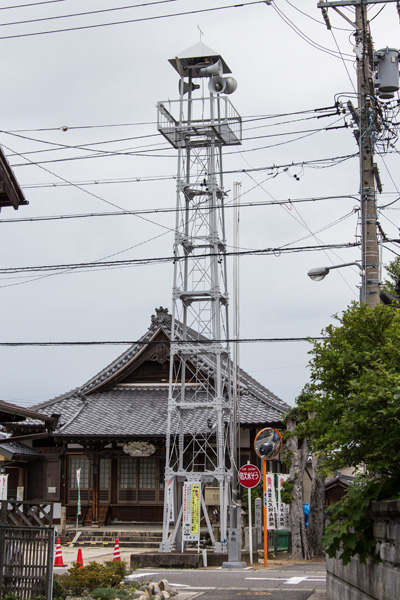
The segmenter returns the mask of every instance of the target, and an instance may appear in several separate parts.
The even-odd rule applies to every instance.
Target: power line
[[[90,29],[124,24],[150,21],[189,15],[196,14],[213,12],[233,8],[240,8],[251,5],[264,4],[264,0],[253,0],[255,1],[240,4],[221,6],[223,7],[215,7],[204,9],[199,9],[185,12],[181,12],[169,14],[125,20],[121,21],[82,26],[60,29],[11,35],[5,36],[0,36],[0,40],[7,39],[11,39],[43,35]]]
[[[9,10],[13,9],[24,8],[32,6],[36,6],[41,5],[50,4],[67,1],[65,0],[45,0],[43,1],[30,3],[26,4],[9,6],[4,7],[0,7],[0,10]]]
[[[84,218],[123,216],[142,214],[154,214],[173,213],[177,212],[176,206],[167,208],[155,208],[143,209],[132,211],[89,213],[76,214],[52,215],[37,217],[25,217],[10,219],[4,219],[0,218],[0,225],[4,223],[10,223],[35,222],[59,220],[66,220]],[[240,207],[259,207],[273,205],[283,205],[289,206],[298,203],[302,203],[323,201],[347,198],[360,201],[355,195],[341,195],[337,196],[327,196],[304,198],[253,202],[241,202]],[[234,208],[238,206],[237,204],[226,203],[224,208]],[[192,207],[188,207],[189,211],[198,209]],[[241,195],[243,196],[248,192],[245,192]]]
[[[273,171],[277,169],[281,169],[299,166],[303,167],[307,166],[311,168],[329,168],[353,158],[358,157],[358,153],[320,159],[316,159],[305,161],[286,163],[282,165],[273,165],[261,167],[236,169],[230,170],[224,170],[222,174],[238,174],[252,172]],[[59,178],[64,183],[55,183],[33,184],[22,186],[24,189],[31,188],[68,186],[70,185],[76,187],[87,185],[96,185],[100,183],[136,183],[148,181],[151,182],[155,181],[176,180],[176,175],[150,176],[139,176],[118,180],[97,180],[85,182],[71,182],[55,174],[34,161],[30,161],[32,165],[36,165],[51,174]],[[4,147],[12,152],[15,151],[3,145]],[[22,154],[17,153],[23,158]]]
[[[7,347],[19,347],[24,346],[33,347],[82,346],[126,345],[128,346],[137,345],[149,345],[166,344],[166,340],[138,340],[134,341],[126,340],[120,341],[98,341],[44,342],[0,342],[0,346]],[[250,338],[215,340],[190,340],[190,344],[206,345],[216,343],[266,343],[309,342],[311,343],[315,340],[323,340],[327,337],[319,336],[310,336],[306,337],[293,337],[271,338]],[[173,344],[188,344],[183,340],[175,340]]]
[[[314,41],[310,38],[300,29],[273,3],[271,6],[284,22],[300,37],[307,43],[316,49],[328,54],[336,58],[342,58],[342,56],[338,56],[337,52],[321,45]],[[344,59],[353,62],[353,57],[350,55],[346,55],[350,58]]]
[[[150,6],[179,1],[177,0],[155,0],[157,1],[148,2],[134,5],[130,5],[121,7],[116,7],[91,11],[70,14],[64,15],[59,15],[18,21],[14,22],[4,23],[0,23],[0,27],[24,24],[34,23],[67,18],[105,13],[137,8]]]
[[[107,158],[113,156],[136,156],[154,158],[173,158],[174,155],[164,154],[155,154],[161,151],[168,151],[173,152],[174,149],[167,146],[163,146],[156,148],[146,149],[142,146],[130,149],[112,151],[100,149],[94,149],[83,146],[69,146],[46,141],[36,140],[31,138],[30,141],[35,141],[41,143],[57,146],[55,149],[23,152],[14,153],[25,158],[26,155],[46,151],[80,149],[95,154],[88,155],[48,159],[37,161],[32,161],[28,164],[34,164],[38,165],[81,160],[86,160],[96,158]],[[239,152],[251,152],[289,143],[302,139],[323,131],[330,131],[349,127],[346,123],[340,126],[333,126],[338,122],[342,120],[342,116],[331,124],[325,127],[305,130],[273,133],[259,136],[244,137],[242,141],[297,135],[302,134],[298,138],[271,145],[252,148],[243,149]],[[0,130],[4,134],[29,139],[24,136]],[[27,163],[14,163],[11,167],[25,167]],[[235,154],[235,152],[228,152],[225,154]],[[160,146],[160,144],[155,144],[152,146]],[[103,143],[115,143],[112,141]],[[94,143],[89,145],[96,145]]]
[[[125,154],[128,150],[117,150],[113,151],[92,149],[91,146],[99,146],[105,144],[114,144],[120,142],[151,138],[157,137],[164,142],[164,138],[158,133],[136,136],[91,142],[83,144],[71,145],[34,138],[11,131],[0,130],[1,133],[41,144],[52,146],[52,148],[48,148],[28,151],[22,151],[18,154],[28,155],[49,152],[56,152],[66,150],[83,150],[89,152],[95,152],[100,155],[114,156],[121,154]],[[278,123],[265,124],[250,128],[243,128],[243,131],[250,131],[257,129],[276,127],[287,124],[304,120],[317,119],[324,117],[335,116],[340,113],[337,112],[324,115],[314,115],[310,117],[290,120]],[[241,141],[246,141],[265,138],[316,132],[321,131],[321,128],[314,128],[314,129],[273,133],[256,136],[243,137]],[[161,143],[149,144],[129,149],[129,155],[133,155],[135,150],[142,152],[154,152],[167,149],[173,151],[169,145],[163,145]],[[72,160],[89,157],[86,156],[82,157],[71,157],[60,160]],[[154,146],[162,146],[156,149],[148,150],[145,149]],[[14,154],[9,154],[8,158],[14,156]],[[328,130],[331,127],[327,126]]]
[[[88,129],[105,128],[124,127],[150,125],[156,125],[157,121],[151,121],[149,122],[117,123],[92,125],[70,126],[63,125],[65,126],[43,128],[12,130],[8,131],[11,133],[37,132],[48,131],[61,131],[65,132],[71,130]],[[276,113],[269,115],[248,115],[242,117],[242,122],[248,122],[266,119],[270,119],[311,113],[316,112],[316,113],[328,110],[338,109],[338,102],[335,105],[304,110],[285,113]]]
[[[56,271],[68,270],[108,268],[108,267],[117,268],[129,266],[136,266],[166,263],[171,262],[179,262],[185,259],[185,257],[171,256],[165,256],[163,257],[152,257],[137,259],[131,259],[115,261],[100,261],[84,263],[78,263],[21,267],[16,267],[0,268],[0,274],[25,273],[33,272]],[[224,252],[224,256],[264,256],[279,253],[292,253],[316,251],[335,248],[336,249],[343,249],[352,248],[360,246],[360,242],[347,242],[349,243],[332,244],[283,248],[281,247],[239,251],[231,252]],[[206,257],[221,256],[219,253],[209,253],[206,255],[201,255],[202,258]],[[192,255],[193,260],[199,259],[199,255]]]

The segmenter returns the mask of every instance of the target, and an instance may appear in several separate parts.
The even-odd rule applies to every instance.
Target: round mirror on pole
[[[280,453],[282,446],[282,436],[280,432],[275,429],[271,428],[265,428],[258,433],[255,439],[254,444],[255,451],[258,456],[264,460],[270,460],[276,457]]]

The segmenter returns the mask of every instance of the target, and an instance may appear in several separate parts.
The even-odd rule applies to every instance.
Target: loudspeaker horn
[[[179,81],[179,93],[183,95],[184,95],[190,91],[188,90],[192,91],[196,90],[200,88],[200,85],[192,82],[190,84],[186,82],[185,83],[182,79],[180,80]]]
[[[212,75],[221,76],[223,72],[223,67],[221,59],[220,59],[215,63],[207,67],[204,67],[199,70],[199,73],[203,75]]]
[[[224,93],[226,94],[230,94],[237,90],[237,82],[235,78],[231,77],[228,77],[225,79],[226,83],[226,88],[225,86]]]
[[[210,80],[208,85],[209,89],[212,93],[218,94],[222,93],[229,94],[233,93],[237,88],[237,82],[233,77],[229,77],[225,78],[219,76],[217,77],[212,77]]]

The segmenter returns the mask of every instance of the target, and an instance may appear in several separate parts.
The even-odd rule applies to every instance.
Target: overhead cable
[[[0,346],[13,347],[27,346],[31,347],[64,346],[82,346],[125,345],[129,346],[134,345],[146,345],[167,344],[166,340],[145,340],[129,341],[97,341],[45,342],[0,342]],[[192,345],[206,345],[214,343],[266,343],[289,342],[308,342],[312,343],[315,340],[323,340],[327,337],[319,336],[310,336],[306,337],[293,337],[271,338],[251,338],[215,340],[189,340]],[[181,345],[188,344],[183,340],[174,340],[174,344]]]
[[[133,23],[143,22],[170,18],[195,14],[205,13],[234,8],[240,8],[253,5],[264,4],[264,0],[253,0],[255,1],[239,4],[235,4],[218,7],[214,7],[183,12],[145,17],[105,23],[96,24],[44,31],[18,34],[4,36],[0,36],[0,40],[5,39],[11,39],[43,35],[90,29]]]
[[[0,268],[0,274],[20,273],[49,271],[72,270],[94,268],[105,268],[110,267],[115,268],[128,266],[141,265],[159,264],[171,262],[178,262],[186,260],[187,256],[166,256],[162,257],[152,257],[137,259],[131,259],[115,261],[100,261],[84,263],[78,263],[21,267],[16,267]],[[280,247],[254,250],[249,250],[234,252],[224,252],[223,256],[264,256],[273,254],[306,252],[330,249],[343,249],[352,248],[360,246],[360,242],[348,242],[346,243],[330,244],[309,246],[291,247],[284,248]],[[194,260],[202,259],[216,256],[220,257],[221,253],[209,253],[205,255],[193,255],[189,256]]]

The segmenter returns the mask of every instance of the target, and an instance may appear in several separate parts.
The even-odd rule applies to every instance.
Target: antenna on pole
[[[166,428],[166,459],[164,497],[163,537],[159,552],[185,551],[190,544],[200,546],[200,518],[204,517],[214,552],[225,553],[228,546],[228,509],[232,502],[232,483],[235,467],[233,442],[236,425],[233,421],[232,368],[229,345],[228,304],[224,205],[226,194],[223,183],[222,147],[241,144],[242,131],[241,118],[223,92],[230,93],[236,88],[228,66],[220,55],[200,42],[169,61],[179,75],[179,100],[158,103],[158,130],[178,152],[176,230],[174,244],[175,265],[174,270],[168,408]],[[216,523],[211,524],[204,497],[205,486],[212,487],[217,498]],[[209,79],[208,98],[202,90],[197,99],[193,96],[200,87],[196,80]]]

